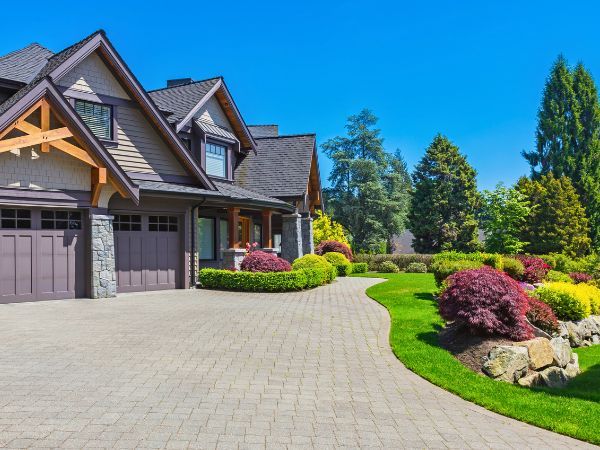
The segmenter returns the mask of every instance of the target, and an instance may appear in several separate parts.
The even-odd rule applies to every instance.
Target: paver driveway
[[[376,280],[349,278],[312,291],[289,294],[242,294],[200,291],[176,291],[125,296],[110,300],[70,300],[0,306],[0,446],[17,447],[287,448],[378,447],[392,448],[575,447],[584,444],[495,414],[464,401],[432,385],[405,369],[394,357],[388,344],[389,318],[384,308],[367,298],[363,291]]]

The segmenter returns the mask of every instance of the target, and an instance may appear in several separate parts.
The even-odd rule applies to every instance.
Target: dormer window
[[[113,140],[113,115],[112,106],[75,99],[75,109],[84,122],[97,137],[104,140]]]
[[[209,176],[213,176],[223,178],[227,178],[227,172],[226,168],[227,162],[227,148],[226,146],[210,143],[206,143],[206,172]]]

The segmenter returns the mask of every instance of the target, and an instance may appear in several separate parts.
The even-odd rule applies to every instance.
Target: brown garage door
[[[166,215],[116,214],[113,222],[115,239],[117,280],[118,292],[133,292],[168,289],[181,288],[181,267],[183,259],[181,244],[181,220],[180,216]]]
[[[82,297],[86,295],[85,258],[85,243],[84,224],[81,211],[57,210],[38,210],[18,208],[0,208],[0,303],[5,303]]]

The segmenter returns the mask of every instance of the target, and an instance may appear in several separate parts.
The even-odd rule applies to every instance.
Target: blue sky
[[[223,74],[247,123],[278,123],[283,133],[317,132],[319,143],[344,131],[345,118],[367,106],[379,117],[387,150],[401,149],[411,169],[437,132],[445,134],[459,147],[478,172],[479,188],[492,188],[499,180],[510,184],[529,170],[519,151],[533,147],[536,115],[544,82],[554,58],[561,52],[572,64],[582,60],[595,77],[600,77],[600,53],[598,29],[600,5],[590,1],[579,2],[576,8],[564,2],[459,2],[324,2],[257,2],[130,2],[107,0],[94,3],[61,3],[61,7],[49,7],[47,2],[28,2],[25,27],[21,19],[3,22],[0,44],[2,54],[35,41],[57,51],[101,27],[147,89],[162,87],[167,78],[188,77],[201,79]],[[331,164],[322,156],[321,173],[325,179]]]

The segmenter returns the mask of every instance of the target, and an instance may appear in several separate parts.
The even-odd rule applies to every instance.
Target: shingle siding
[[[200,119],[199,120],[225,128],[232,131],[232,126],[227,118],[218,101],[215,97],[211,97],[193,117]]]

